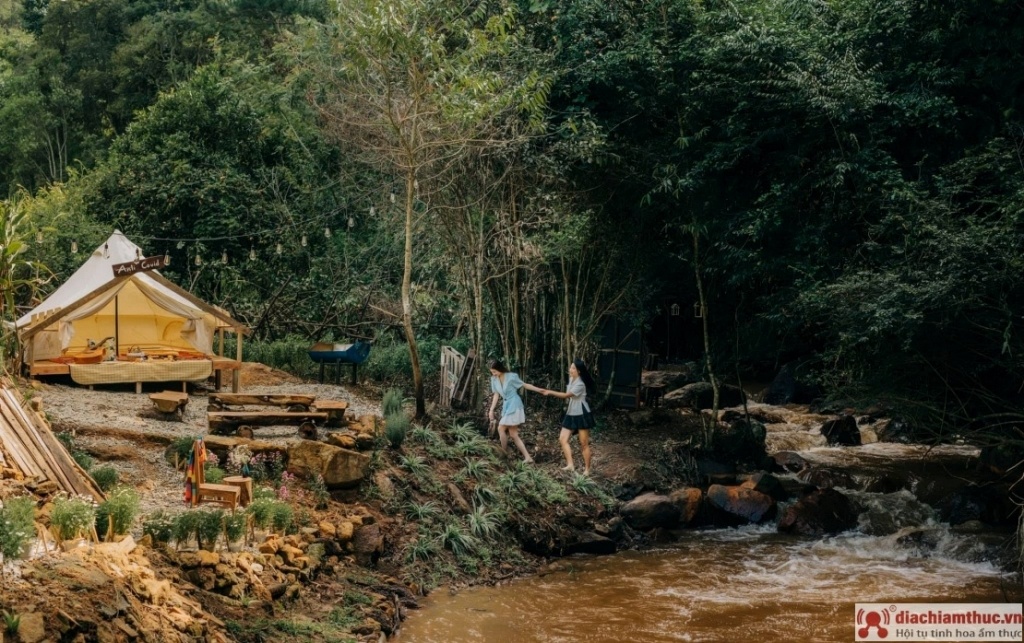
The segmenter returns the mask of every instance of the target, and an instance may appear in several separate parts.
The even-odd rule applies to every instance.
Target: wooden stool
[[[252,478],[243,476],[228,476],[223,479],[223,484],[234,486],[238,488],[240,492],[238,500],[239,506],[245,507],[252,501]]]
[[[345,413],[348,407],[348,401],[326,400],[318,400],[314,403],[314,407],[317,412],[327,412],[327,424],[331,426],[340,426],[344,420]]]
[[[151,393],[149,397],[159,411],[165,413],[171,414],[179,411],[183,411],[189,400],[187,393],[172,391],[165,391],[157,393]]]
[[[233,511],[237,506],[241,490],[239,487],[231,485],[207,483],[202,483],[198,485],[198,503],[207,502],[221,505],[231,509]]]

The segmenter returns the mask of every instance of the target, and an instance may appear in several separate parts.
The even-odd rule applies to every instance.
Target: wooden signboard
[[[140,272],[144,272],[161,268],[166,265],[166,258],[163,254],[158,256],[142,258],[131,262],[116,264],[112,266],[114,277],[127,276]]]

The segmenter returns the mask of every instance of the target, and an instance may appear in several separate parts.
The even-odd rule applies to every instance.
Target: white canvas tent
[[[158,349],[177,349],[212,354],[214,336],[219,329],[246,334],[248,329],[221,310],[207,304],[154,271],[140,272],[127,276],[114,277],[113,266],[134,261],[146,255],[120,231],[115,231],[68,280],[31,311],[16,321],[29,365],[36,360],[48,360],[87,349],[90,340],[97,342],[107,337],[115,337],[119,354],[124,354],[134,347],[142,351]]]

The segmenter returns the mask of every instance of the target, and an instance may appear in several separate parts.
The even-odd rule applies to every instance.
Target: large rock
[[[620,514],[627,524],[637,530],[646,530],[660,527],[667,528],[675,527],[679,522],[681,514],[679,506],[668,496],[652,493],[648,493],[639,496],[621,507]]]
[[[662,406],[669,408],[687,408],[697,411],[713,408],[713,388],[710,382],[696,382],[670,392],[663,397]],[[745,398],[745,394],[737,387],[729,385],[720,385],[720,393],[719,408],[723,408],[741,405]]]
[[[828,534],[836,534],[857,527],[858,515],[851,501],[843,494],[833,489],[820,489],[814,491],[787,508],[784,512],[777,528],[781,532],[817,536]]]
[[[763,465],[767,456],[766,449],[766,440],[767,432],[764,424],[752,419],[748,420],[744,418],[727,424],[719,423],[713,428],[713,449],[715,458],[722,461],[753,465],[759,467]]]
[[[776,512],[776,505],[774,500],[768,495],[746,487],[738,486],[710,485],[707,492],[707,504],[714,510],[716,522],[722,524],[731,526],[749,523],[759,523],[774,517]]]
[[[360,526],[355,532],[352,542],[353,548],[353,552],[358,563],[366,568],[376,563],[384,549],[384,539],[378,524],[374,524]]]
[[[859,446],[862,444],[860,432],[855,417],[848,415],[842,417],[826,421],[820,429],[821,433],[826,439],[829,446]]]
[[[746,477],[743,481],[740,486],[752,489],[760,493],[766,494],[778,502],[788,500],[790,495],[779,479],[772,475],[764,472],[757,472]]]
[[[681,366],[683,367],[678,370],[664,370],[644,371],[642,374],[642,386],[647,387],[660,387],[667,391],[671,391],[691,383],[699,381],[700,374],[700,370],[695,362],[689,362]]]
[[[774,454],[772,457],[777,465],[783,471],[794,473],[798,473],[810,466],[809,462],[804,458],[798,454],[792,451],[781,451]]]
[[[304,440],[294,444],[289,448],[287,470],[294,475],[308,479],[319,473],[327,486],[333,488],[354,486],[364,479],[369,471],[370,456],[317,441]]]
[[[694,486],[675,490],[670,493],[669,498],[680,508],[680,522],[685,525],[690,525],[694,524],[700,514],[703,501],[703,492]]]
[[[574,542],[566,545],[563,551],[564,555],[570,555],[578,553],[597,555],[606,555],[615,553],[617,548],[615,542],[611,539],[593,532],[579,532]]]

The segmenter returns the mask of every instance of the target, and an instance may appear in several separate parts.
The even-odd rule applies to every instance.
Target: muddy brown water
[[[683,532],[682,540],[655,550],[622,552],[608,557],[581,557],[558,561],[553,572],[492,587],[475,587],[452,594],[440,589],[426,599],[422,608],[412,612],[395,639],[398,643],[477,642],[616,643],[627,641],[664,642],[853,642],[856,602],[1021,602],[1020,580],[994,562],[1013,541],[1008,533],[958,533],[936,519],[934,512],[907,490],[886,494],[846,491],[865,508],[860,528],[829,538],[805,538],[778,534],[774,525]],[[883,454],[899,468],[920,460],[920,450],[885,445]],[[856,465],[858,457],[882,455],[877,452],[845,456],[838,450],[821,450],[816,459],[844,459]]]

